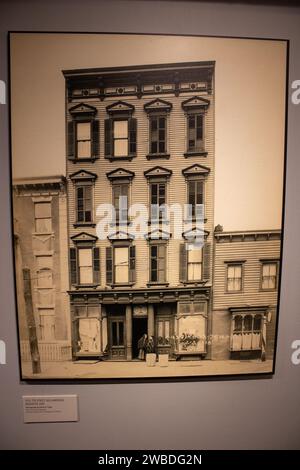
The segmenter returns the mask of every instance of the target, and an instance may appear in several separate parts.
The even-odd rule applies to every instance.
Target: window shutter
[[[130,246],[129,251],[129,281],[131,282],[135,282],[136,279],[135,268],[136,261],[134,260],[136,259],[135,252],[135,246]]]
[[[129,154],[132,155],[136,155],[137,141],[137,119],[133,118],[130,118],[128,123],[129,129]]]
[[[93,120],[92,123],[92,156],[95,158],[99,158],[100,143],[99,126],[99,120]]]
[[[77,284],[77,253],[76,248],[70,248],[70,281],[71,285],[73,285]]]
[[[210,270],[211,250],[211,244],[209,243],[205,243],[203,247],[203,279],[205,280],[209,280],[210,278]]]
[[[108,284],[112,284],[113,282],[113,268],[112,251],[112,247],[106,247],[106,283]]]
[[[100,282],[100,250],[98,247],[94,247],[93,250],[93,281],[95,284],[99,284]]]
[[[180,282],[184,282],[187,281],[187,251],[185,242],[180,244],[179,261],[179,278]]]
[[[74,159],[75,157],[75,125],[74,121],[70,121],[67,125],[67,151],[68,159]]]
[[[113,123],[111,119],[106,119],[105,122],[105,156],[110,156],[113,154],[112,149],[112,132],[113,128],[112,125]]]

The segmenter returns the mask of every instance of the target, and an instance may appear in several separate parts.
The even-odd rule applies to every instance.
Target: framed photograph
[[[283,227],[288,44],[287,40],[135,34],[30,33],[11,32],[10,37],[10,81],[12,196],[15,278],[21,378],[27,380],[78,380],[177,379],[274,374],[279,302]]]

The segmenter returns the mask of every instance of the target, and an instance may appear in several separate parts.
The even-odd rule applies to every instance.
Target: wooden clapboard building
[[[101,356],[108,359],[131,360],[138,356],[137,342],[144,333],[154,337],[158,351],[168,352],[171,357],[211,357],[211,347],[206,340],[211,331],[212,266],[214,193],[214,62],[202,62],[162,65],[64,71],[67,95],[67,167],[70,285],[69,293],[72,319],[73,357]],[[120,204],[120,196],[127,198],[128,206],[141,203],[149,209],[151,203],[156,207],[148,217],[145,236],[139,237],[132,233],[132,214]],[[103,204],[112,204],[116,210],[116,220],[107,237],[101,237],[96,225],[100,222],[99,207]],[[186,225],[178,236],[172,222],[174,218],[163,210],[163,204],[182,206],[191,203],[191,213],[181,215]],[[204,203],[204,230],[195,224],[195,206]],[[204,247],[196,250],[186,249],[200,233],[204,234]]]
[[[278,290],[280,265],[281,230],[233,232],[224,232],[221,226],[217,226],[215,232],[214,259],[213,304],[212,347],[212,359],[218,360],[252,358],[272,359],[274,354]]]

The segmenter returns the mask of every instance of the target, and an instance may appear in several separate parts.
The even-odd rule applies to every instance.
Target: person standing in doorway
[[[143,334],[141,338],[138,341],[138,351],[139,349],[138,359],[143,360],[145,359],[145,351],[147,343],[147,334]]]

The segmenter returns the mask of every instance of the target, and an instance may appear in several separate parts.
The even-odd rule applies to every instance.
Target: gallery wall
[[[84,384],[28,384],[20,381],[19,375],[15,305],[13,282],[12,243],[10,202],[9,119],[9,105],[0,104],[0,143],[1,147],[0,198],[1,216],[0,249],[0,339],[6,343],[7,352],[6,365],[0,365],[0,448],[23,449],[159,449],[288,448],[300,448],[300,422],[299,411],[300,367],[292,363],[292,342],[300,338],[299,290],[300,264],[298,241],[300,224],[299,209],[300,205],[299,178],[300,171],[299,144],[300,105],[293,104],[289,95],[285,229],[281,291],[280,319],[276,371],[273,378],[172,382]],[[183,34],[290,39],[290,83],[300,78],[300,8],[262,5],[168,1],[88,1],[70,0],[37,2],[36,0],[1,2],[0,79],[7,81],[7,31],[76,31]],[[78,394],[80,419],[78,423],[23,424],[22,396],[33,394],[71,394]]]

